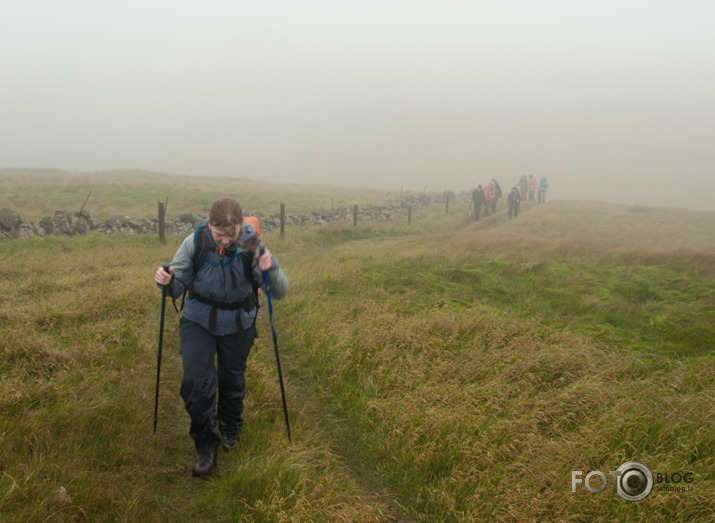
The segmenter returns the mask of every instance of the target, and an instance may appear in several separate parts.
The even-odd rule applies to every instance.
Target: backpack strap
[[[211,307],[209,315],[209,329],[214,331],[217,327],[217,309],[234,311],[241,309],[249,311],[256,307],[256,299],[253,293],[250,293],[247,298],[240,302],[220,302],[206,298],[198,294],[190,287],[189,292],[190,298],[194,299]],[[237,317],[236,322],[240,331],[240,317]]]
[[[206,238],[205,239],[204,231],[207,225],[206,220],[203,220],[196,228],[193,235],[194,249],[192,261],[194,273],[195,275],[203,265],[207,257]],[[176,304],[176,299],[173,299],[173,304],[177,313],[179,313],[183,310],[187,293],[188,293],[189,289],[185,289],[182,295],[180,308]]]
[[[197,227],[194,232],[194,249],[193,262],[194,274],[198,273],[198,272],[205,262],[208,252],[206,244],[206,237],[204,232],[207,226],[206,220],[203,220]]]
[[[252,287],[252,296],[254,299],[256,310],[256,314],[253,323],[255,334],[255,338],[259,337],[257,332],[256,323],[258,315],[258,311],[261,307],[259,297],[258,299],[260,285],[259,284],[255,277],[252,264],[255,254],[243,250],[240,254],[243,264],[245,274]]]
[[[254,254],[246,251],[241,251],[240,256],[242,260],[244,271],[245,276],[251,284],[254,296],[258,297],[258,291],[260,286],[254,275],[253,270],[253,266]],[[258,304],[258,300],[256,299],[256,300]]]

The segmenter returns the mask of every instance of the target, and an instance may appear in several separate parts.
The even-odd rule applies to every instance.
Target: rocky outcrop
[[[95,231],[103,234],[126,233],[139,233],[158,234],[158,219],[132,219],[127,216],[118,215],[102,221],[94,211],[83,211],[76,213],[58,210],[53,217],[45,217],[37,223],[24,223],[18,212],[0,207],[0,239],[16,238],[20,239],[36,236],[71,236],[84,234]],[[452,202],[456,197],[453,192],[449,191],[437,195],[425,194],[404,196],[399,199],[388,200],[382,205],[363,205],[358,207],[358,222],[384,222],[397,220],[405,215],[409,206],[414,210],[436,203],[444,202],[446,197]],[[285,226],[318,226],[337,222],[354,220],[354,208],[345,206],[329,210],[316,209],[309,212],[285,213]],[[189,214],[165,218],[165,232],[167,236],[190,234],[208,214],[207,209],[195,215]],[[268,215],[254,213],[260,220],[262,231],[270,231],[280,227],[280,213]],[[460,197],[469,197],[464,192]]]
[[[9,209],[0,208],[0,230],[11,230],[18,227],[22,222],[19,213],[16,212]]]

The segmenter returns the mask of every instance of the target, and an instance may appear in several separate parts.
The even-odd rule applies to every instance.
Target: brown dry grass
[[[267,233],[265,241],[279,257],[291,280],[291,295],[275,307],[294,441],[288,446],[265,307],[260,339],[250,361],[245,433],[238,453],[220,456],[220,475],[204,483],[189,477],[193,454],[178,388],[180,370],[175,312],[168,306],[158,434],[151,434],[159,300],[151,279],[154,268],[172,256],[177,243],[161,246],[153,239],[133,237],[93,237],[5,243],[0,246],[0,351],[0,520],[231,521],[446,521],[505,520],[634,521],[707,520],[712,519],[715,391],[712,347],[693,356],[665,354],[655,342],[650,353],[587,328],[576,329],[523,303],[507,306],[484,299],[491,267],[507,287],[525,274],[544,272],[567,296],[609,302],[608,294],[583,294],[572,274],[602,268],[607,277],[628,279],[628,271],[664,267],[681,279],[694,311],[706,311],[713,298],[697,294],[695,287],[711,285],[713,274],[712,222],[705,213],[674,214],[672,219],[686,221],[691,237],[667,243],[647,213],[606,206],[552,202],[509,222],[501,215],[474,225],[438,209],[416,215],[413,226],[391,224],[290,231],[289,238]],[[631,458],[644,462],[655,472],[694,472],[693,492],[654,492],[641,503],[628,503],[612,493],[570,492],[571,470],[612,470]],[[654,317],[668,316],[672,302],[647,303]],[[633,220],[599,219],[613,211]],[[466,269],[487,268],[469,280]]]

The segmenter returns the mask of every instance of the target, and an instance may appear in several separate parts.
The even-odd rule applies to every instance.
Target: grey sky
[[[48,167],[72,170],[144,169],[192,174],[229,175],[289,182],[463,190],[494,177],[509,187],[524,173],[550,177],[552,197],[589,199],[715,209],[715,30],[715,1],[514,0],[486,1],[321,1],[155,0],[112,2],[101,0],[24,0],[0,4],[0,167]]]

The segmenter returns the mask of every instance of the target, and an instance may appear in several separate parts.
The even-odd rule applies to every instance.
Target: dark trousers
[[[181,318],[180,325],[181,350],[183,366],[183,377],[180,392],[191,420],[190,433],[198,452],[205,453],[217,450],[222,436],[237,435],[243,423],[242,416],[244,408],[246,362],[254,342],[255,328],[253,327],[238,333],[222,336],[214,336],[198,324]],[[216,407],[218,390],[218,410]]]
[[[481,202],[477,200],[473,200],[473,204],[475,216],[475,221],[478,221],[479,219],[480,214],[482,206]]]
[[[539,190],[538,193],[538,203],[544,203],[546,200],[546,191]]]
[[[519,209],[519,205],[517,204],[518,205],[509,204],[508,214],[509,220],[513,217],[517,217],[518,215]]]

